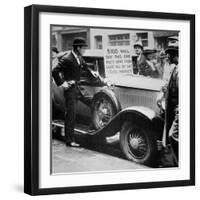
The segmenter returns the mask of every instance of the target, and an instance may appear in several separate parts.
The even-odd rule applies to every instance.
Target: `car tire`
[[[136,163],[150,166],[154,166],[155,165],[155,161],[157,157],[157,143],[156,138],[152,136],[151,132],[148,127],[143,126],[145,125],[140,125],[131,121],[128,121],[123,124],[121,129],[120,136],[120,144],[121,148],[127,159],[136,162]]]
[[[119,112],[121,108],[120,107],[118,101],[115,96],[109,94],[111,93],[108,92],[100,92],[96,94],[92,102],[92,122],[94,129],[98,129],[97,130],[102,128],[108,124],[111,119]]]

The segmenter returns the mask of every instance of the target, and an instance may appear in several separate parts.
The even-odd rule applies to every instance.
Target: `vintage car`
[[[84,59],[94,68],[90,72],[86,71],[82,71],[81,79],[78,84],[79,92],[79,99],[77,109],[77,117],[84,119],[83,122],[88,123],[92,126],[94,130],[91,135],[101,135],[104,137],[108,137],[114,135],[118,132],[120,132],[120,142],[122,150],[128,159],[143,164],[151,165],[156,157],[157,147],[156,141],[160,136],[160,127],[156,125],[157,116],[158,108],[156,100],[163,84],[163,80],[149,77],[140,76],[136,74],[122,75],[107,77],[105,76],[105,72],[103,56],[100,51],[88,52],[84,55]],[[63,91],[62,87],[57,87],[53,80],[52,87],[53,110],[64,114],[65,109]],[[152,131],[147,119],[156,121],[153,125],[154,132]],[[146,126],[138,126],[146,122]],[[55,114],[53,118],[57,118]],[[94,75],[93,71],[97,72]]]

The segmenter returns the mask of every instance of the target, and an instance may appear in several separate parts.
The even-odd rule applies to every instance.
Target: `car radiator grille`
[[[121,104],[123,110],[123,108],[126,108],[132,106],[143,106],[151,108],[154,110],[157,110],[156,100],[158,93],[159,92],[153,91],[145,90],[130,88],[116,88],[115,90],[115,94],[116,94]]]

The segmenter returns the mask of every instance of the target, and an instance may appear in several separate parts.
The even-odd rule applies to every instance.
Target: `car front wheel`
[[[157,156],[157,144],[156,140],[152,135],[150,131],[146,127],[130,121],[131,122],[125,122],[122,126],[122,128],[120,134],[120,144],[121,148],[127,159],[131,160],[139,164],[149,165],[153,166],[155,164],[155,160]]]
[[[118,110],[117,103],[116,105],[116,100],[107,94],[105,93],[101,93],[97,95],[93,101],[92,116],[92,122],[95,129],[100,129],[107,125],[112,118],[117,114]]]

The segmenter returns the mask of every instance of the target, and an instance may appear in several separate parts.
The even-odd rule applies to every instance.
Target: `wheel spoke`
[[[113,115],[112,111],[112,107],[111,105],[106,99],[102,98],[103,99],[98,99],[100,100],[96,102],[95,105],[96,115],[98,115],[98,122],[101,127],[105,126],[110,120],[111,119]]]
[[[140,129],[134,129],[130,131],[128,135],[128,143],[131,153],[135,156],[133,157],[142,158],[146,155],[148,147],[147,142],[143,133]]]

